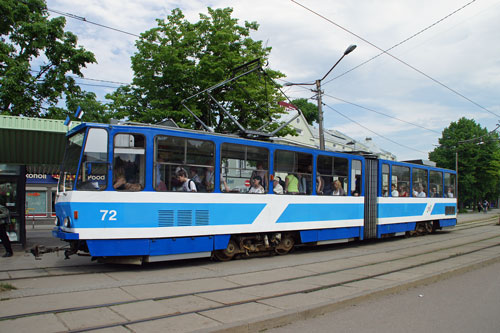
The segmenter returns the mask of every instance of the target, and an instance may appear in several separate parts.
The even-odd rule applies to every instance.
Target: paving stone
[[[458,264],[452,263],[445,261],[441,262],[438,262],[404,270],[405,273],[422,274],[422,275],[438,273],[440,272],[458,267]]]
[[[77,307],[87,306],[100,304],[136,300],[131,296],[118,288],[110,288],[112,289],[98,290],[48,295],[27,297],[0,301],[0,316],[5,316],[22,314],[26,313]]]
[[[98,285],[109,284],[115,282],[114,280],[104,274],[84,274],[80,275],[75,275],[47,277],[39,277],[35,279],[30,279],[18,280],[12,283],[19,289],[59,289],[62,291],[66,290],[88,288],[92,286],[94,290]]]
[[[334,260],[325,262],[309,264],[299,266],[301,269],[311,271],[317,273],[321,273],[330,272],[338,270],[343,270],[343,269],[355,267],[359,265],[359,263],[349,259],[341,259],[339,260]]]
[[[362,280],[345,284],[344,286],[362,289],[363,290],[374,290],[381,287],[387,287],[391,285],[395,285],[395,282],[390,280],[384,279],[372,278],[370,279]]]
[[[364,277],[367,275],[355,274],[348,271],[341,271],[343,272],[338,272],[326,274],[319,275],[296,280],[296,282],[301,282],[306,283],[311,285],[326,286],[343,283],[350,281],[359,279]]]
[[[310,293],[306,294],[300,293],[302,294],[297,294],[284,296],[262,300],[258,301],[258,303],[262,303],[278,308],[286,310],[293,309],[305,306],[323,303],[329,301],[329,298],[325,297],[326,298],[320,297],[316,294]]]
[[[196,311],[211,308],[221,306],[222,304],[202,297],[196,296],[181,296],[183,297],[178,297],[161,300],[155,302],[160,303],[164,306],[182,313],[187,312]]]
[[[270,314],[280,312],[280,309],[263,304],[259,303],[246,303],[244,304],[231,306],[218,309],[211,310],[200,312],[202,315],[223,323],[229,323],[239,321],[244,321]]]
[[[108,328],[93,330],[87,331],[85,332],[102,333],[130,333],[131,331],[123,326],[115,326],[113,327]]]
[[[310,284],[302,283],[294,281],[286,281],[284,282],[280,282],[263,285],[243,288],[239,290],[240,292],[256,296],[264,297],[279,296],[288,293],[299,292],[319,287],[319,285],[315,284]]]
[[[360,292],[359,288],[348,287],[344,285],[345,286],[337,286],[335,287],[322,289],[308,294],[322,298],[334,299],[332,300],[343,298],[345,297],[354,295]]]
[[[49,274],[47,271],[38,269],[31,269],[27,270],[11,271],[9,272],[10,278],[27,278],[31,277],[48,276]]]
[[[209,278],[205,279],[160,283],[144,285],[130,286],[126,286],[121,288],[139,299],[165,297],[179,295],[190,293],[194,293],[213,290],[229,288],[239,286],[236,284],[225,280],[221,278]]]
[[[382,264],[378,264],[367,266],[362,267],[354,268],[348,271],[349,273],[356,274],[362,276],[371,276],[380,274],[384,274],[397,269],[401,268],[404,264],[401,263],[397,264],[384,263]]]
[[[301,277],[310,274],[310,273],[301,269],[291,268],[283,268],[279,269],[274,269],[267,271],[262,271],[229,276],[224,279],[236,283],[240,285],[247,285],[265,283],[272,282],[280,280]]]
[[[236,290],[226,290],[222,291],[200,294],[197,296],[225,304],[229,304],[247,301],[252,300],[257,297],[255,296],[239,292]]]
[[[362,256],[358,256],[354,258],[352,258],[353,260],[369,264],[372,263],[378,263],[383,262],[388,260],[392,260],[399,259],[403,257],[402,255],[397,253],[393,253],[381,252],[382,253],[377,253],[367,254]]]
[[[63,332],[69,330],[64,325],[55,315],[51,314],[47,314],[43,315],[33,316],[9,320],[0,321],[0,332],[30,333],[35,332],[40,333],[51,332]]]
[[[399,282],[404,282],[408,281],[413,280],[421,276],[421,274],[409,273],[405,271],[401,271],[403,272],[396,272],[383,275],[377,276],[377,279],[381,279],[394,281]]]
[[[94,327],[102,325],[119,323],[126,321],[125,319],[116,313],[107,308],[99,308],[97,309],[91,309],[69,312],[58,313],[57,316],[72,330],[81,329],[90,327]]]
[[[163,303],[149,300],[151,301],[136,302],[118,305],[110,307],[111,310],[118,313],[123,317],[131,321],[142,319],[150,317],[166,315],[176,313],[177,310],[168,307]]]
[[[134,332],[141,333],[146,333],[153,332],[151,333],[166,332],[172,333],[179,332],[189,332],[193,331],[217,326],[219,323],[211,319],[201,315],[192,313],[184,315],[170,317],[168,318],[149,321],[125,326]]]

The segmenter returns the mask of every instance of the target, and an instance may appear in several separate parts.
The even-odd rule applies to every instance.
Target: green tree
[[[75,83],[74,79],[65,74],[71,74],[82,76],[81,70],[86,64],[96,62],[94,54],[77,45],[77,36],[64,30],[66,20],[62,17],[49,19],[45,0],[1,0],[0,6],[0,114],[9,115],[38,116],[45,113],[47,109],[56,105],[61,97],[81,94],[81,90]]]
[[[458,167],[459,191],[458,196],[460,207],[465,203],[471,203],[475,204],[478,200],[487,199],[489,200],[498,198],[500,194],[500,149],[497,132],[490,132],[471,119],[461,118],[456,122],[452,122],[449,127],[443,130],[442,136],[439,140],[440,146],[429,153],[429,159],[436,162],[437,166],[451,169],[455,169],[456,157],[458,151]]]
[[[301,99],[296,99],[292,101],[292,104],[296,106],[301,110],[305,117],[309,125],[313,125],[313,122],[318,122],[318,108],[315,104],[308,102],[308,100],[304,98],[299,98]]]
[[[107,105],[97,101],[95,92],[77,91],[65,99],[66,104],[66,108],[63,108],[55,106],[50,107],[47,112],[43,116],[44,118],[65,120],[68,115],[73,118],[73,116],[78,107],[82,107],[83,115],[80,121],[89,122],[108,123],[110,118],[116,117],[114,113],[109,112]]]
[[[158,26],[142,34],[142,38],[136,44],[138,51],[132,58],[132,67],[134,74],[132,85],[122,87],[112,94],[105,96],[112,101],[110,106],[116,114],[127,117],[131,120],[154,123],[170,117],[182,127],[195,128],[199,126],[195,120],[181,104],[182,100],[227,79],[233,75],[232,69],[259,57],[265,62],[271,50],[271,47],[263,47],[262,41],[255,41],[248,36],[259,28],[256,22],[245,22],[244,26],[238,25],[238,20],[232,17],[232,8],[218,9],[208,8],[208,15],[200,14],[200,21],[193,23],[188,22],[180,9],[173,10],[166,20],[157,20]],[[283,76],[279,71],[268,70],[264,73],[259,71],[212,91],[215,98],[245,127],[255,129],[272,120],[276,120],[283,111],[277,102],[284,99],[277,88],[265,77],[278,78]],[[201,95],[190,100],[188,106],[204,123],[215,128],[216,132],[237,131],[236,127],[209,96]]]

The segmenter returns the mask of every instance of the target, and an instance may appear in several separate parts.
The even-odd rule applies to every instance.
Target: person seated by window
[[[264,187],[261,184],[262,178],[259,176],[255,176],[252,180],[252,186],[248,192],[248,193],[257,194],[261,194],[265,193]]]
[[[399,191],[399,197],[408,197],[409,195],[407,189],[405,185],[401,185]]]
[[[345,192],[341,185],[340,181],[339,180],[335,180],[333,183],[334,187],[332,195],[337,196],[345,196]]]
[[[399,193],[396,189],[396,185],[394,184],[392,184],[391,187],[391,196],[394,197],[399,197]]]
[[[206,168],[205,173],[203,180],[203,183],[205,187],[207,192],[212,192],[214,189],[214,182],[215,178],[214,171],[214,166],[210,165],[212,166]]]
[[[281,179],[280,177],[275,177],[273,181],[273,192],[276,194],[283,194],[283,188],[281,184],[280,185]]]
[[[265,190],[267,187],[267,171],[263,168],[264,163],[259,161],[258,163],[257,161],[257,169],[252,172],[251,179],[252,179],[257,176],[261,177],[261,185]]]
[[[437,190],[437,187],[433,186],[430,193],[430,197],[435,198],[439,197],[439,194]]]
[[[290,194],[298,194],[299,192],[298,186],[299,182],[297,177],[292,173],[290,173],[286,176],[285,181],[285,193]]]
[[[333,191],[333,182],[332,177],[328,176],[323,176],[322,179],[323,179],[322,184],[323,184],[322,189],[323,195],[332,195]]]
[[[195,182],[196,187],[198,192],[206,192],[205,186],[204,185],[196,169],[197,168],[192,167],[191,169],[190,167],[190,179]]]
[[[117,164],[115,165],[113,181],[114,180],[113,184],[113,188],[116,190],[137,191],[139,191],[143,188],[141,184],[137,183],[132,183],[128,182],[125,176],[125,171],[124,167]]]
[[[413,195],[415,197],[424,198],[426,197],[426,193],[424,192],[423,187],[422,185],[416,185],[414,190]]]
[[[447,197],[450,198],[454,198],[453,188],[452,187],[448,187],[447,193]]]
[[[181,190],[179,191],[190,192],[197,192],[196,186],[194,181],[188,178],[186,171],[184,169],[180,169],[176,174],[179,181],[182,185]]]

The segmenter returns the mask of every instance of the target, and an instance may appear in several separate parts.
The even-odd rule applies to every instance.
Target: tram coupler
[[[73,253],[67,254],[68,250],[67,248],[57,247],[46,247],[43,245],[35,245],[34,247],[30,249],[30,253],[33,254],[36,260],[42,260],[41,256],[46,253],[65,251],[64,253],[65,255],[65,259],[69,259],[69,255]]]

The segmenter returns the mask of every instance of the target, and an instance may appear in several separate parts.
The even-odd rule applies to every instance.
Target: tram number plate
[[[100,210],[100,212],[102,215],[101,220],[104,221],[115,221],[117,220],[116,215],[117,217],[117,211],[115,210]]]
[[[445,206],[445,215],[455,215],[455,206]]]

